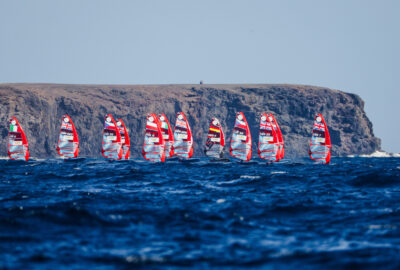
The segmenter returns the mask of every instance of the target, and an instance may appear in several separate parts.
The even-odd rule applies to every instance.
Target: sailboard
[[[252,141],[249,127],[246,118],[242,112],[238,112],[236,115],[235,124],[233,129],[233,133],[231,138],[230,149],[230,155],[243,161],[249,161],[251,158],[252,151],[251,149]]]
[[[147,114],[146,125],[145,135],[143,149],[143,157],[147,160],[154,162],[165,162],[165,143],[161,129],[161,125],[158,119],[156,114],[151,113]]]
[[[317,113],[314,120],[311,139],[310,143],[309,154],[311,159],[316,161],[320,163],[327,164],[330,162],[331,156],[331,141],[329,133],[328,128],[322,115]]]
[[[159,120],[161,125],[161,129],[165,143],[165,156],[166,158],[170,158],[174,155],[173,146],[174,139],[172,130],[169,122],[165,114],[160,114],[158,117]]]
[[[174,140],[173,147],[174,155],[188,159],[192,157],[193,153],[193,141],[192,134],[189,123],[188,122],[183,112],[178,112],[174,130]]]
[[[205,145],[204,152],[207,156],[212,158],[221,159],[223,156],[223,152],[225,144],[225,141],[224,134],[219,121],[217,118],[212,118],[209,129],[206,142]]]
[[[260,117],[259,139],[258,146],[258,153],[260,158],[275,162],[279,161],[280,157],[280,143],[278,137],[277,131],[274,127],[271,121],[272,118],[267,114],[263,113]]]
[[[122,159],[123,151],[120,132],[118,130],[116,122],[112,116],[111,114],[107,114],[105,118],[104,126],[103,131],[102,148],[101,151],[104,157],[111,159],[118,160]]]
[[[118,121],[116,122],[119,133],[120,133],[122,146],[123,152],[122,157],[121,159],[125,160],[129,159],[130,155],[130,140],[129,136],[128,131],[122,119],[118,119]]]
[[[64,115],[62,118],[62,122],[60,130],[59,137],[57,145],[57,151],[59,155],[65,158],[77,158],[79,154],[79,140],[77,132],[74,124],[72,120],[69,115]]]
[[[8,144],[8,155],[10,159],[17,160],[23,160],[28,161],[29,159],[29,146],[25,133],[17,119],[18,118],[12,117],[9,121],[10,129],[9,127]]]
[[[278,123],[272,113],[269,113],[268,116],[269,119],[272,124],[273,127],[277,134],[279,142],[279,160],[283,159],[284,157],[285,152],[284,149],[284,141],[282,133]]]

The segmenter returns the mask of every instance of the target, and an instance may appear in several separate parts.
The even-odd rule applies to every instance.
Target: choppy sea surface
[[[202,158],[191,163],[172,161],[161,164],[152,164],[139,160],[112,162],[100,159],[87,159],[71,162],[53,159],[22,162],[0,160],[0,269],[160,269],[189,268],[208,269],[255,268],[274,269],[400,269],[400,158],[333,158],[330,165],[319,165],[305,159],[287,160],[277,164],[267,165],[259,160],[248,164],[232,163],[214,163]]]

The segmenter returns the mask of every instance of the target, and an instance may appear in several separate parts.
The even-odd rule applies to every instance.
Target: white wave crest
[[[375,151],[375,152],[371,154],[357,155],[350,155],[347,157],[400,157],[400,153],[390,153],[383,151]]]

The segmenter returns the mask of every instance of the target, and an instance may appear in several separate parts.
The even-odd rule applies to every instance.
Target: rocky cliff
[[[333,146],[333,155],[339,156],[351,154],[368,154],[380,149],[380,140],[374,136],[372,125],[364,111],[364,102],[357,95],[320,87],[297,85],[72,85],[50,84],[0,84],[0,156],[7,155],[8,118],[13,116],[18,118],[27,135],[30,145],[31,156],[41,158],[56,156],[56,145],[62,114],[69,114],[77,127],[80,140],[80,152],[82,156],[101,157],[100,153],[103,123],[105,114],[109,113],[124,120],[129,130],[132,143],[131,149],[134,158],[141,157],[146,113],[150,112],[159,113],[164,112],[173,125],[178,111],[183,111],[186,115],[193,131],[195,156],[203,156],[202,151],[211,118],[215,116],[219,118],[229,139],[236,111],[243,111],[250,125],[253,139],[253,156],[256,156],[256,146],[258,139],[258,125],[259,113],[270,112],[274,113],[281,127],[285,141],[286,156],[308,156],[308,145],[314,113],[322,113],[329,127]],[[226,152],[230,147],[226,146]]]

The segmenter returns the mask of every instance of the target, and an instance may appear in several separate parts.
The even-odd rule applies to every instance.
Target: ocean
[[[400,269],[400,158],[343,158],[333,157],[330,165],[315,164],[307,159],[286,159],[279,163],[268,165],[260,160],[246,164],[234,162],[222,163],[209,162],[205,157],[189,163],[170,161],[163,164],[151,164],[142,160],[116,161],[112,162],[101,159],[85,159],[67,162],[55,159],[18,162],[0,159],[0,269],[183,269],[187,268],[208,269],[240,269],[251,268],[274,269]]]

